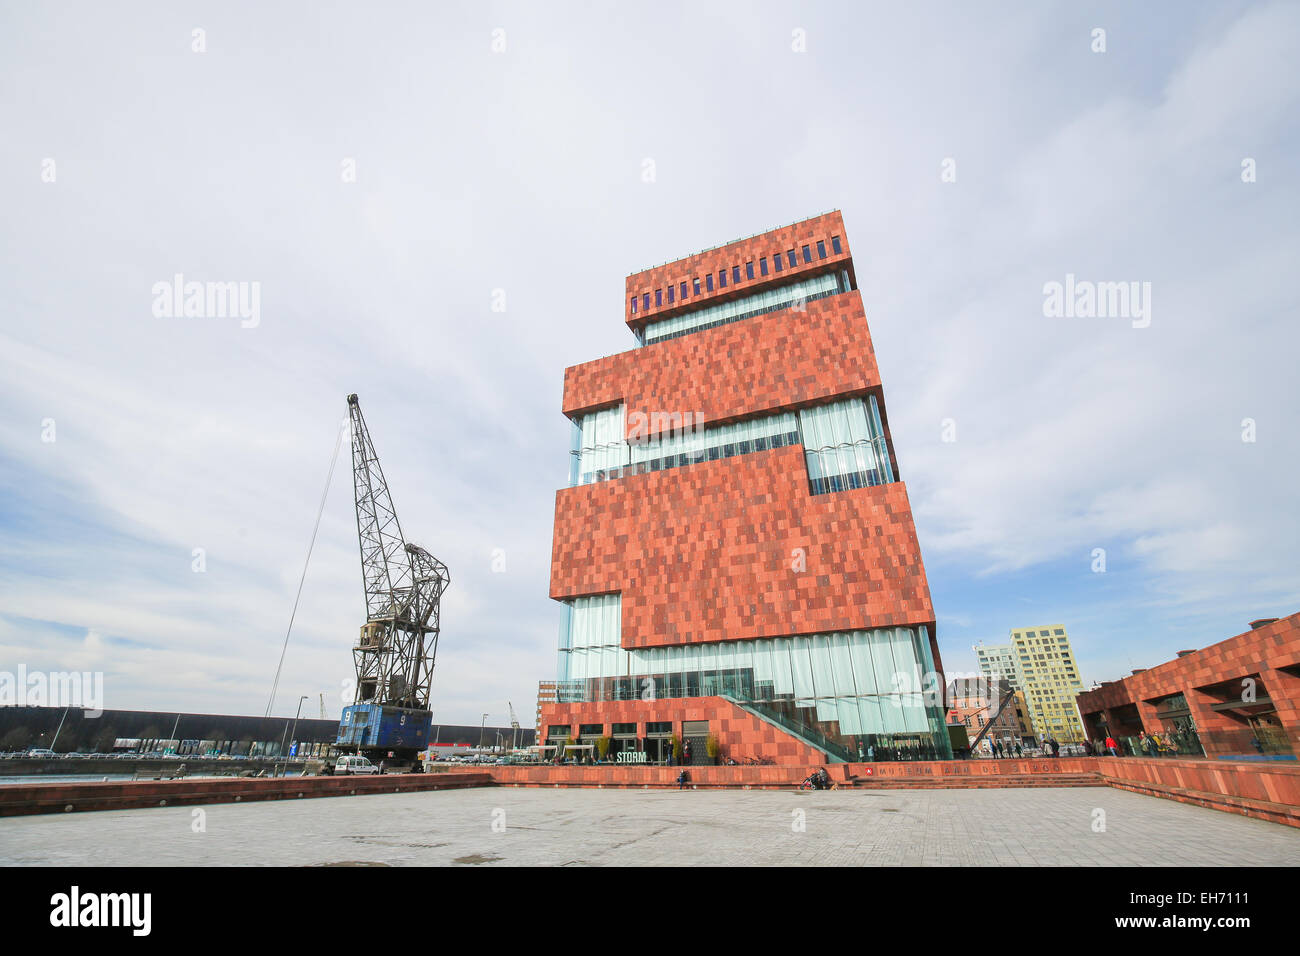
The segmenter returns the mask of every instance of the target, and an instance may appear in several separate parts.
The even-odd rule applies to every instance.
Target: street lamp
[[[481,749],[483,745],[483,737],[485,724],[488,714],[484,713],[482,716],[480,736],[480,739],[478,744],[478,748]]]

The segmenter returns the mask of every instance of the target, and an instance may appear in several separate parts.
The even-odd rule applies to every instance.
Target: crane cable
[[[350,424],[348,419],[344,419],[338,431],[326,481],[322,494],[306,558],[300,579],[273,684],[270,697],[264,717],[269,717],[274,704],[289,639],[305,580],[307,570],[318,532],[340,449],[344,431],[348,429]]]

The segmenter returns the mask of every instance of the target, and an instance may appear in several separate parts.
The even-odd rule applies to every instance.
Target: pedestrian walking
[[[1108,735],[1105,740],[1105,747],[1113,758],[1119,756],[1117,743],[1113,737],[1113,736]]]

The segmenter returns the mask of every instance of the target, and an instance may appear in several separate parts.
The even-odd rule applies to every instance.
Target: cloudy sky
[[[406,532],[451,567],[435,690],[437,720],[506,723],[509,700],[531,726],[538,679],[554,676],[558,608],[547,598],[553,494],[567,479],[568,425],[559,410],[564,367],[634,346],[621,320],[624,276],[644,267],[836,207],[843,211],[879,360],[902,476],[908,482],[949,671],[973,668],[972,643],[1002,641],[1012,627],[1052,623],[1068,627],[1088,683],[1238,634],[1250,619],[1300,610],[1296,243],[1300,6],[1284,3],[1019,4],[416,4],[42,4],[4,0],[0,23],[0,668],[104,670],[107,707],[263,713],[348,392],[359,393]],[[291,713],[300,693],[336,718],[363,606],[346,449],[330,490],[274,709]],[[157,316],[152,288],[180,273],[188,280],[260,283],[259,321]],[[1150,283],[1150,319],[1044,316],[1044,284],[1076,280]]]

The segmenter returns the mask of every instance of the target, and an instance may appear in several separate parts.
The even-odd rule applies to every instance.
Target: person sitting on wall
[[[687,770],[683,769],[678,773],[677,781],[680,789],[684,789],[688,780],[688,774]]]

